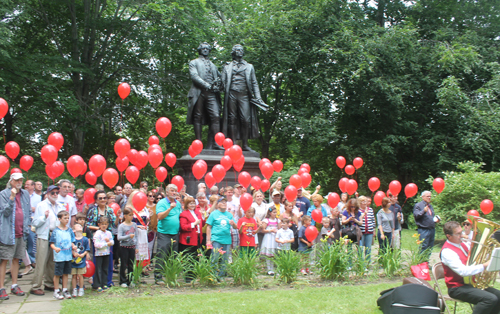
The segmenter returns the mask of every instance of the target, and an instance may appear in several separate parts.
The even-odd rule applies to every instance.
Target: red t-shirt
[[[240,233],[240,246],[247,247],[254,247],[256,246],[255,241],[255,236],[252,232],[252,231],[256,231],[258,229],[256,220],[253,218],[249,218],[243,217],[238,220],[237,226],[239,230],[243,223],[244,222],[246,222],[245,226],[243,226],[242,230]]]
[[[16,194],[15,199],[16,210],[15,215],[15,238],[18,238],[23,237],[24,214],[23,211],[21,201],[21,194],[20,192]]]

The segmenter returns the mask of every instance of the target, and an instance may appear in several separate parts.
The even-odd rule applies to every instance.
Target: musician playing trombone
[[[496,313],[500,313],[500,291],[491,287],[489,287],[484,290],[479,289],[464,283],[464,277],[475,275],[483,272],[489,265],[490,261],[477,265],[466,266],[469,252],[468,246],[463,243],[462,228],[458,222],[451,221],[444,224],[444,230],[447,240],[443,246],[440,255],[443,266],[446,285],[447,285],[449,296],[455,299],[470,303],[475,304],[473,312],[477,314]]]

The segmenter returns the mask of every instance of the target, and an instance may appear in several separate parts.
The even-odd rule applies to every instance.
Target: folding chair
[[[456,313],[457,302],[464,303],[466,302],[452,298],[447,294],[443,294],[439,286],[438,280],[443,279],[444,279],[444,271],[443,267],[442,262],[437,262],[439,263],[434,264],[432,268],[432,273],[434,281],[434,289],[440,296],[443,301],[448,314],[450,314],[450,311],[446,302],[446,301],[450,301],[455,302],[454,309],[454,313]],[[471,309],[473,308],[472,304],[469,303]]]

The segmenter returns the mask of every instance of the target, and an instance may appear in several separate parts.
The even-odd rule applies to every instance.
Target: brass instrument
[[[480,217],[472,216],[468,215],[468,217],[472,222],[473,238],[470,245],[469,254],[467,262],[467,266],[477,265],[482,264],[490,260],[492,256],[493,249],[500,247],[500,243],[492,237],[495,232],[500,229],[500,224],[491,221]],[[485,289],[492,285],[492,283],[496,278],[498,271],[490,272],[485,270],[482,273],[467,277],[464,277],[464,284],[471,284],[474,288]]]

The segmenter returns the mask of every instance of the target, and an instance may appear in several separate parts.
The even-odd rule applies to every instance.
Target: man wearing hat
[[[26,248],[26,241],[29,234],[31,218],[31,210],[29,193],[25,190],[21,189],[23,185],[23,175],[20,173],[12,173],[5,189],[0,192],[0,289],[0,300],[5,300],[9,299],[4,284],[6,273],[7,262],[12,259],[11,274],[12,280],[11,293],[18,296],[23,296],[24,292],[19,287],[17,283],[19,268],[19,260],[25,256]]]
[[[279,218],[280,217],[280,213],[285,210],[285,209],[284,205],[280,203],[281,201],[281,192],[274,190],[272,194],[271,194],[273,202],[271,202],[268,206],[268,210],[271,208],[276,208],[277,212],[277,216],[275,217]]]
[[[42,286],[43,280],[45,284],[45,290],[50,291],[54,291],[54,285],[53,281],[55,266],[53,252],[49,245],[50,234],[59,224],[59,220],[57,219],[57,215],[60,211],[64,211],[65,207],[61,203],[57,202],[60,189],[57,185],[51,185],[47,190],[46,199],[38,204],[35,210],[32,224],[35,229],[37,239],[36,248],[37,246],[36,259],[37,263],[30,293],[34,295],[45,295]]]
[[[300,211],[301,213],[302,211],[303,215],[306,215],[308,210],[311,206],[311,204],[308,198],[302,195],[303,189],[304,188],[300,187],[297,190],[297,194],[296,205]]]

